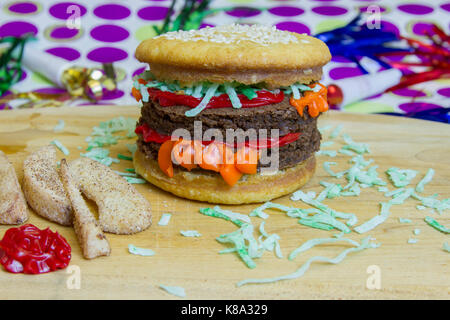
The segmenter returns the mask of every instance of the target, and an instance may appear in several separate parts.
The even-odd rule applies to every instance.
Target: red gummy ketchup
[[[31,224],[27,224],[20,227],[8,229],[0,243],[0,262],[8,272],[15,273],[36,274],[52,272],[58,269],[63,269],[67,267],[71,258],[71,248],[66,239],[57,232],[52,232],[49,228],[42,230]]]

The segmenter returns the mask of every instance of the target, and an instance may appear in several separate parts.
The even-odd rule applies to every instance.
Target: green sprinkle
[[[427,216],[424,220],[426,223],[437,230],[446,234],[448,234],[450,233],[450,229],[444,226],[431,217]]]
[[[177,296],[182,298],[186,297],[186,293],[184,288],[183,287],[175,286],[168,286],[160,284],[159,287],[164,290],[168,293],[172,295]]]
[[[133,168],[126,168],[125,170],[128,172],[132,173],[136,173],[135,169]]]
[[[119,153],[117,157],[119,158],[119,159],[131,161],[133,160],[133,158],[120,154]]]
[[[417,228],[413,230],[413,234],[415,235],[419,235],[421,232],[421,230]]]
[[[168,213],[163,213],[158,223],[158,225],[163,226],[167,226],[169,222],[172,215]]]
[[[145,256],[151,256],[155,255],[155,253],[154,251],[150,249],[140,248],[135,246],[129,243],[128,248],[129,253],[136,255]]]
[[[406,218],[401,218],[400,216],[399,221],[401,223],[412,223],[412,221],[411,220]]]
[[[422,180],[418,183],[415,190],[418,192],[423,192],[424,190],[424,186],[431,181],[434,175],[435,171],[431,168],[429,168],[426,174]]]
[[[54,139],[56,140],[51,141],[50,143],[54,145],[65,155],[69,155],[70,153],[68,149],[58,140]]]
[[[414,244],[418,242],[418,240],[414,238],[409,238],[407,242],[410,244]]]
[[[194,230],[189,230],[183,231],[185,230],[180,230],[180,234],[186,237],[201,237],[201,235],[198,231]]]

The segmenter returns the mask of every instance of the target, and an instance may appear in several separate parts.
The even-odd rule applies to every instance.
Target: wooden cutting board
[[[419,211],[415,207],[419,202],[410,199],[400,206],[392,207],[390,216],[386,222],[364,235],[353,232],[347,237],[358,240],[369,234],[381,243],[381,247],[349,254],[343,262],[337,265],[314,263],[304,276],[298,279],[263,285],[249,285],[238,288],[234,285],[242,279],[278,276],[293,272],[309,258],[316,255],[333,257],[350,246],[340,243],[316,247],[299,256],[293,261],[277,258],[270,252],[266,252],[252,271],[234,254],[217,254],[226,247],[215,240],[218,235],[237,230],[230,222],[201,215],[197,209],[212,205],[178,198],[147,184],[136,187],[147,197],[153,208],[153,226],[144,232],[132,236],[107,235],[112,247],[112,255],[89,261],[83,259],[73,229],[52,223],[31,212],[30,222],[41,228],[49,227],[61,233],[71,244],[73,251],[71,266],[78,266],[81,274],[80,289],[69,289],[74,274],[63,270],[43,275],[16,275],[0,270],[0,299],[32,298],[39,299],[177,299],[158,288],[159,284],[184,287],[189,299],[305,299],[316,298],[335,299],[428,298],[449,299],[450,277],[450,255],[441,249],[444,242],[450,242],[449,236],[439,232],[425,224],[423,217],[433,215],[429,210]],[[365,142],[370,145],[371,154],[365,157],[374,159],[381,177],[387,181],[384,171],[393,166],[418,170],[419,174],[412,183],[416,184],[430,167],[436,170],[435,179],[424,189],[427,196],[438,192],[440,199],[450,197],[450,126],[439,123],[386,116],[329,112],[320,118],[320,126],[342,124],[355,141]],[[138,118],[140,111],[139,107],[97,106],[93,107],[57,108],[0,112],[0,149],[8,154],[21,179],[21,166],[28,153],[56,138],[70,150],[69,159],[77,158],[87,144],[85,139],[97,123],[119,116]],[[270,217],[266,222],[266,231],[280,235],[280,245],[285,258],[294,249],[309,239],[329,237],[334,233],[305,227],[280,212],[270,211]],[[355,213],[361,223],[379,213],[379,202],[388,199],[374,188],[364,189],[359,197],[342,197],[324,202],[336,210]],[[334,158],[319,155],[316,176],[304,187],[305,191],[321,191],[319,180],[333,181],[322,169],[322,161],[336,161],[335,171],[348,168],[348,156],[339,155]],[[381,289],[367,289],[370,266],[375,266],[381,277]],[[128,244],[152,249],[157,253],[152,258],[128,254]],[[258,205],[222,206],[240,213],[247,214]],[[125,144],[133,140],[122,140],[119,145],[111,147],[112,155],[127,154]],[[287,195],[274,202],[305,208],[309,207],[301,202],[292,202]],[[187,238],[180,235],[180,230],[197,230],[203,235],[198,238]],[[166,227],[156,224],[163,213],[172,213],[172,219]],[[446,226],[450,226],[450,216],[448,211],[440,216],[435,212],[434,217]],[[132,166],[131,162],[122,159],[120,164],[113,164],[112,168],[123,171]],[[54,133],[53,128],[61,118],[66,123],[63,133]],[[406,243],[411,236],[419,240],[415,245]],[[399,217],[411,219],[412,223],[399,223]],[[336,149],[341,145],[339,137],[335,145],[324,149]],[[1,238],[9,226],[0,226]],[[254,225],[259,226],[261,218],[252,218]],[[422,232],[415,237],[412,231],[418,227]]]

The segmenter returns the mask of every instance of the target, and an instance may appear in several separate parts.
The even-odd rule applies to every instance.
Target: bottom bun
[[[174,167],[174,175],[171,179],[161,171],[156,160],[148,158],[138,150],[134,154],[133,161],[136,172],[151,183],[160,188],[183,198],[220,204],[239,204],[264,202],[294,192],[305,184],[313,175],[315,170],[316,162],[314,154],[304,161],[293,167],[281,170],[273,174],[267,175],[256,174],[254,175],[244,175],[234,186],[230,187],[223,179],[220,174],[201,170],[195,170],[190,172]]]

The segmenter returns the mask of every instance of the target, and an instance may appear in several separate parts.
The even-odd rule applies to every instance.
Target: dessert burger
[[[328,48],[322,41],[309,36],[278,30],[274,27],[255,25],[228,25],[212,28],[208,27],[198,30],[169,32],[142,42],[136,50],[136,59],[150,65],[150,69],[137,76],[132,89],[133,96],[143,103],[142,113],[136,128],[138,137],[137,148],[133,159],[136,172],[158,187],[181,197],[214,203],[233,204],[263,202],[293,192],[305,184],[315,172],[315,152],[319,150],[321,136],[317,128],[317,117],[328,109],[326,88],[318,82],[322,75],[322,68],[331,58]]]

